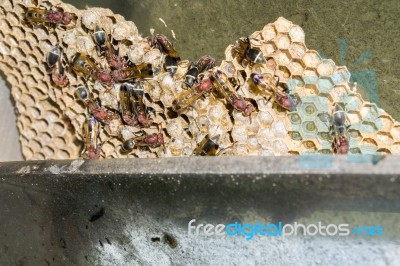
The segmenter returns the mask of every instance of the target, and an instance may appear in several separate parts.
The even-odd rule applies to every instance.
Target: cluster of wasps
[[[60,47],[53,47],[47,55],[46,60],[51,72],[51,80],[57,86],[62,88],[69,85],[66,69],[70,69],[78,76],[82,76],[85,80],[98,81],[111,92],[115,83],[120,83],[118,111],[102,105],[100,100],[94,97],[86,85],[80,85],[76,90],[76,96],[84,103],[88,110],[88,116],[84,125],[85,139],[85,150],[83,157],[91,159],[98,159],[102,157],[100,144],[98,138],[101,125],[108,124],[115,119],[119,119],[126,125],[143,128],[158,127],[158,133],[148,134],[142,131],[134,137],[123,142],[121,149],[121,153],[128,153],[137,148],[149,148],[165,147],[164,138],[161,125],[154,122],[150,116],[149,108],[145,105],[143,83],[148,79],[152,79],[155,73],[151,64],[146,63],[135,65],[125,56],[121,56],[111,43],[109,36],[99,24],[92,33],[93,39],[96,45],[98,56],[105,58],[108,64],[108,69],[102,67],[89,55],[82,53],[75,54],[70,61],[66,59]],[[246,99],[237,92],[238,86],[221,71],[215,67],[215,59],[210,56],[203,56],[188,68],[183,85],[184,91],[173,101],[172,110],[179,113],[185,110],[200,98],[213,91],[223,96],[230,105],[251,120],[251,113],[257,110],[250,100]],[[249,78],[254,85],[266,94],[268,101],[272,99],[289,112],[295,110],[299,102],[295,95],[291,95],[288,90],[279,86],[279,78],[274,78],[267,75],[253,73]],[[32,25],[42,24],[59,27],[65,27],[79,19],[76,15],[55,7],[27,7],[25,13],[25,21]],[[147,38],[151,47],[158,49],[165,54],[164,69],[173,77],[177,71],[180,58],[178,53],[165,35],[157,34]],[[246,62],[252,64],[267,64],[260,49],[251,46],[250,37],[237,39],[231,54],[241,63]],[[219,135],[213,137],[206,135],[193,152],[194,155],[219,155],[224,149],[218,146]],[[335,150],[342,154],[348,145],[345,135],[339,110],[337,110],[333,115],[333,131],[338,135],[334,141]]]

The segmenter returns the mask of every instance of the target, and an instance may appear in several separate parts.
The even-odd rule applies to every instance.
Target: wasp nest
[[[26,159],[71,159],[81,157],[87,137],[83,129],[89,115],[87,105],[76,96],[77,88],[83,85],[110,110],[121,109],[120,96],[121,83],[115,82],[111,87],[103,86],[102,77],[97,75],[98,80],[79,75],[70,69],[77,54],[89,55],[103,69],[109,68],[107,60],[101,55],[93,37],[94,32],[101,27],[113,41],[113,48],[123,57],[134,65],[151,64],[154,71],[152,78],[142,81],[145,106],[151,110],[150,117],[156,126],[142,127],[128,124],[118,117],[100,125],[97,137],[102,156],[107,158],[142,157],[191,156],[207,135],[220,145],[220,150],[232,155],[276,155],[299,154],[310,152],[331,153],[336,131],[334,111],[345,110],[345,122],[336,126],[344,126],[339,133],[346,137],[346,153],[400,153],[400,124],[373,103],[363,100],[355,84],[350,83],[350,72],[343,66],[336,66],[332,60],[322,59],[316,51],[307,49],[305,45],[305,35],[301,27],[281,18],[247,37],[249,47],[261,52],[259,58],[245,58],[250,53],[247,48],[244,58],[237,55],[238,44],[230,45],[221,64],[203,75],[203,80],[194,86],[208,88],[205,81],[210,74],[212,88],[220,80],[214,76],[219,75],[232,87],[237,87],[236,96],[227,98],[213,89],[179,112],[173,107],[187,89],[184,84],[186,74],[191,65],[187,60],[179,60],[174,75],[170,74],[165,67],[166,56],[146,38],[142,38],[133,22],[125,21],[122,16],[113,14],[111,10],[100,8],[81,10],[54,0],[46,2],[42,9],[51,10],[55,7],[59,10],[73,14],[73,23],[63,26],[40,23],[27,23],[27,7],[35,7],[29,0],[0,0],[0,20],[0,67],[10,84],[18,115],[18,125],[23,154]],[[122,142],[138,136],[152,136],[160,130],[166,147],[139,147],[128,153],[122,153]],[[47,54],[56,47],[63,52],[64,60],[69,64],[66,68],[66,80],[53,80]],[[282,89],[281,95],[293,97],[294,105],[288,106],[278,98],[276,88]],[[275,90],[256,85],[261,79],[273,81]],[[39,18],[29,17],[34,21]]]

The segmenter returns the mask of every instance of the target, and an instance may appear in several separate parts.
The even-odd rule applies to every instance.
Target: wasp
[[[85,146],[86,151],[84,156],[82,156],[86,159],[96,160],[102,157],[101,152],[101,144],[98,144],[99,129],[99,125],[95,118],[93,117],[89,117],[91,118],[87,118],[86,123],[84,124]]]
[[[107,36],[103,28],[97,25],[93,33],[93,38],[97,46],[97,52],[99,56],[104,56],[106,51],[107,40]]]
[[[172,78],[175,74],[178,68],[178,62],[177,58],[171,57],[167,55],[165,58],[164,67],[165,65],[166,72],[167,70]]]
[[[52,80],[57,86],[62,88],[67,86],[69,83],[68,77],[67,77],[65,69],[66,69],[66,63],[60,60],[54,68],[53,68],[51,76]]]
[[[105,56],[109,66],[113,69],[120,69],[125,68],[129,66],[129,62],[127,58],[128,57],[123,57],[119,56],[110,43],[107,35],[104,29],[101,27],[97,25],[93,33],[93,38],[96,44],[97,48],[97,54],[100,56]]]
[[[75,94],[79,99],[85,103],[89,100],[90,96],[88,95],[90,95],[87,89],[84,85],[79,85],[76,90],[75,93]]]
[[[227,100],[235,109],[241,111],[244,116],[249,116],[251,122],[251,114],[255,109],[253,105],[245,100],[242,96],[238,95],[236,91],[228,80],[225,74],[219,70],[216,70],[210,78],[214,86]]]
[[[117,119],[119,115],[118,116],[117,112],[111,110],[102,105],[101,104],[100,100],[98,98],[94,99],[92,98],[94,97],[89,97],[89,98],[86,102],[89,111],[92,115],[97,120],[105,124],[109,124],[112,120]]]
[[[184,82],[188,88],[192,87],[196,81],[197,77],[199,73],[199,70],[197,66],[192,64],[190,68],[188,70],[185,76],[185,82]]]
[[[153,120],[148,116],[147,108],[144,103],[144,90],[143,86],[141,82],[136,82],[132,90],[134,97],[134,101],[135,99],[133,106],[136,112],[137,118],[139,123],[144,127],[149,127],[153,124]]]
[[[122,143],[121,152],[123,153],[127,153],[131,152],[134,148],[146,147],[155,148],[162,146],[163,146],[165,151],[165,146],[164,139],[161,127],[159,124],[159,133],[148,134],[143,132],[142,135],[134,137],[125,141]]]
[[[216,135],[216,136],[210,138],[208,134],[207,134],[198,145],[194,151],[193,154],[197,156],[213,156],[217,155],[220,151],[219,147],[218,142],[220,138],[220,135]]]
[[[281,107],[290,111],[295,111],[297,106],[299,102],[297,97],[288,93],[287,89],[282,89],[279,85],[279,77],[276,83],[273,82],[272,78],[268,77],[264,77],[264,75],[260,74],[256,74],[252,73],[250,77],[251,81],[257,86],[262,88],[264,93],[269,94],[268,102],[272,96],[275,100]]]
[[[178,98],[173,101],[173,105],[172,107],[174,111],[178,112],[188,107],[192,104],[198,99],[205,94],[213,89],[213,84],[210,78],[204,78],[200,83],[185,91],[181,94],[178,97]]]
[[[55,9],[49,9],[38,7],[28,7],[25,12],[24,16],[26,21],[31,24],[41,24],[60,25],[67,26],[73,21],[77,21],[77,16],[72,13],[61,11],[63,10],[59,8]]]
[[[97,80],[104,84],[108,86],[112,85],[114,82],[112,75],[107,71],[104,70],[99,67],[98,67],[93,58],[91,58],[91,57],[81,53],[77,53],[72,59],[72,68],[77,75],[81,75],[85,77],[90,77],[94,80]]]
[[[133,85],[129,83],[125,83],[121,85],[120,92],[120,108],[123,120],[126,124],[133,126],[137,126],[139,122],[139,124],[144,127],[150,127],[153,123],[152,119],[148,117],[147,109],[143,102],[144,94],[144,90],[142,85],[139,81]]]
[[[121,82],[134,79],[141,78],[139,79],[149,78],[153,76],[153,73],[152,66],[153,65],[144,63],[139,65],[134,66],[127,68],[112,71],[111,74],[114,80],[118,82]]]
[[[90,114],[98,121],[105,124],[108,124],[119,116],[117,112],[109,109],[104,106],[102,106],[100,101],[97,97],[96,100],[93,96],[84,85],[81,85],[76,88],[75,94],[87,107]]]
[[[333,141],[332,146],[334,153],[343,154],[347,154],[349,149],[349,143],[347,137],[347,131],[350,126],[351,125],[346,125],[346,113],[342,106],[338,104],[336,104],[331,117],[332,119],[331,133],[334,137]]]
[[[53,47],[48,53],[46,57],[46,63],[48,64],[49,68],[51,68],[55,67],[55,66],[60,59],[61,53],[61,49],[58,47]]]
[[[125,83],[121,85],[119,93],[119,99],[120,97],[119,106],[120,112],[122,116],[122,120],[127,124],[131,126],[137,126],[138,122],[136,114],[132,104],[134,100],[132,93],[132,89],[133,91],[132,85],[128,83]]]
[[[238,56],[241,62],[244,58],[247,58],[250,62],[254,63],[263,64],[267,63],[260,49],[251,47],[251,43],[249,37],[243,37],[236,41],[236,42],[232,50],[232,56],[234,57]]]
[[[51,78],[55,85],[59,87],[65,87],[68,85],[69,81],[65,71],[66,67],[66,63],[65,62],[62,58],[62,52],[60,48],[58,47],[53,47],[48,53],[46,57],[46,61],[48,65],[51,70]]]
[[[201,73],[205,71],[207,71],[215,66],[215,59],[208,55],[204,56],[202,56],[196,63],[191,65],[191,66],[187,72],[185,78],[185,83],[189,88],[193,86],[197,79],[197,76]]]
[[[148,38],[149,41],[151,46],[156,48],[160,50],[160,51],[173,58],[178,58],[176,59],[180,60],[180,58],[177,51],[175,49],[172,44],[165,35],[160,34],[156,34],[155,36],[149,37]]]

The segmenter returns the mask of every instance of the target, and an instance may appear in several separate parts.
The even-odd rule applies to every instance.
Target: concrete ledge
[[[56,264],[155,264],[165,265],[180,264],[219,264],[233,260],[245,265],[260,264],[282,264],[300,261],[304,264],[358,264],[369,265],[361,258],[371,258],[370,265],[379,261],[396,262],[400,240],[400,228],[397,221],[400,217],[400,181],[399,156],[349,158],[345,156],[311,158],[293,157],[224,157],[149,159],[127,159],[91,161],[76,160],[70,161],[41,161],[0,163],[0,234],[7,248],[2,254],[0,261],[6,265],[21,261],[32,263],[47,261]],[[291,223],[304,220],[314,223],[321,219],[321,213],[328,213],[327,218],[330,222],[379,223],[387,230],[384,237],[372,239],[350,237],[346,238],[327,238],[304,236],[285,239],[280,238],[260,237],[247,241],[242,237],[226,237],[189,236],[187,227],[190,220],[196,219],[196,224],[203,223],[257,222],[262,221]],[[329,167],[317,169],[303,167],[315,166],[315,159],[318,166],[331,160]]]

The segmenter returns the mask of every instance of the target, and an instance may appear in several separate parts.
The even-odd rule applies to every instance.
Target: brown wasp
[[[63,58],[62,57],[62,53],[60,48],[58,47],[53,47],[49,52],[46,57],[46,61],[50,69],[52,69],[51,74],[51,78],[55,85],[59,87],[66,87],[69,83],[68,77],[67,77],[65,69],[66,69],[66,64]]]
[[[42,7],[27,7],[24,16],[26,21],[31,24],[39,24],[60,25],[67,26],[73,21],[77,21],[77,16],[74,14],[69,12],[65,12],[60,8],[52,7],[49,9]],[[36,2],[32,1],[37,5],[37,0]]]
[[[298,98],[294,95],[288,93],[287,89],[282,89],[279,85],[279,77],[275,84],[270,77],[266,77],[261,74],[256,74],[252,73],[250,77],[253,83],[259,88],[261,87],[263,92],[267,94],[270,97],[266,100],[270,101],[269,100],[272,96],[278,104],[285,109],[291,111],[295,110],[299,102]]]
[[[178,53],[174,48],[172,44],[165,35],[160,34],[156,34],[155,36],[149,37],[148,38],[149,41],[151,46],[156,48],[170,57],[180,59]]]
[[[129,80],[151,78],[153,75],[153,71],[152,66],[153,65],[144,63],[144,64],[137,65],[130,67],[122,69],[112,71],[111,74],[113,78],[116,82],[121,82]]]
[[[264,64],[267,62],[266,61],[260,49],[251,47],[251,43],[249,37],[243,37],[236,41],[235,45],[233,47],[232,52],[232,56],[234,57],[238,56],[240,62],[245,58],[246,58],[252,63]]]
[[[117,112],[109,109],[104,106],[102,106],[100,101],[98,98],[94,99],[93,95],[89,93],[89,92],[85,86],[81,85],[77,87],[75,94],[78,98],[84,102],[88,109],[90,114],[98,121],[105,124],[109,124],[112,120],[117,119],[119,116]]]
[[[332,146],[333,153],[338,154],[347,154],[349,149],[349,142],[347,137],[347,133],[350,126],[346,124],[346,118],[347,120],[346,112],[340,104],[336,104],[330,116],[327,112],[320,113],[318,116],[321,121],[330,123],[330,130],[333,137]]]
[[[220,151],[219,147],[218,142],[220,138],[220,134],[210,138],[207,134],[197,146],[193,153],[194,155],[199,156],[217,156]]]
[[[164,139],[161,127],[159,124],[159,133],[148,134],[143,132],[140,136],[137,136],[127,140],[122,143],[121,153],[127,153],[131,152],[134,148],[146,147],[155,148],[162,146],[165,148]]]
[[[128,67],[129,65],[128,59],[124,57],[119,56],[112,46],[104,29],[101,27],[97,25],[93,33],[93,38],[96,44],[97,48],[97,52],[99,56],[105,56],[109,66],[113,69],[120,69]]]
[[[244,116],[249,116],[251,122],[251,114],[255,109],[253,105],[238,94],[229,81],[225,74],[219,70],[216,70],[210,78],[214,86],[227,100],[235,109],[241,111]]]
[[[188,88],[192,87],[197,80],[197,76],[201,73],[210,69],[215,66],[215,59],[208,55],[204,56],[202,56],[197,62],[196,64],[192,64],[188,71],[187,72],[185,78],[185,83]]]
[[[347,137],[347,131],[350,126],[351,125],[346,125],[346,113],[342,106],[338,104],[336,104],[332,114],[332,125],[331,130],[334,137],[333,141],[332,146],[334,153],[343,154],[347,154],[349,149],[349,143]]]
[[[134,83],[136,84],[125,83],[121,85],[120,92],[120,108],[123,120],[126,124],[133,126],[137,126],[139,122],[139,124],[144,127],[150,127],[153,123],[152,119],[149,118],[146,106],[144,104],[144,90],[142,84],[139,82]]]
[[[171,57],[167,55],[165,58],[165,60],[164,64],[165,68],[169,73],[172,78],[175,74],[178,68],[178,62],[177,58]]]
[[[198,99],[205,94],[213,89],[213,84],[210,78],[205,78],[200,81],[200,83],[185,91],[178,96],[178,98],[173,101],[173,105],[172,107],[174,111],[178,112],[185,109],[195,102]]]
[[[97,65],[94,60],[94,59],[87,55],[81,53],[77,53],[72,59],[72,68],[77,75],[80,75],[86,77],[91,77],[93,80],[97,80],[103,84],[108,85],[106,86],[111,86],[114,82],[112,75],[107,71],[104,70],[97,66]]]
[[[122,116],[122,120],[127,124],[131,126],[137,126],[138,122],[136,114],[132,104],[134,101],[132,93],[132,85],[128,83],[125,83],[121,85],[119,92],[119,106],[120,112]]]
[[[91,118],[87,118],[86,123],[84,124],[85,146],[86,151],[84,155],[82,156],[86,159],[96,160],[102,157],[101,152],[101,144],[98,143],[99,128],[99,124],[98,123],[94,117],[89,117]]]

